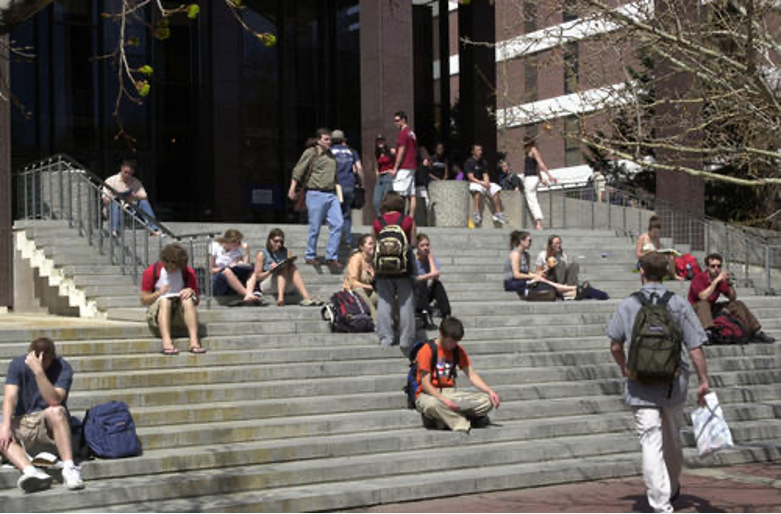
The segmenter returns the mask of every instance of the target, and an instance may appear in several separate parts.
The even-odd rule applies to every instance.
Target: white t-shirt
[[[230,251],[226,251],[223,245],[217,242],[212,242],[210,248],[210,255],[214,256],[215,260],[215,267],[227,267],[235,262],[241,261],[243,256],[243,249],[240,247]]]
[[[178,293],[185,288],[184,281],[181,270],[169,274],[165,268],[161,266],[159,278],[155,286],[155,290],[159,289],[163,286],[168,284],[169,288],[168,293]]]
[[[543,249],[538,255],[536,262],[536,267],[544,268],[546,264],[546,259],[547,261],[546,255],[547,251]],[[562,254],[556,257],[555,256],[557,263],[562,262],[566,264],[568,261],[568,257],[566,253],[562,251]]]

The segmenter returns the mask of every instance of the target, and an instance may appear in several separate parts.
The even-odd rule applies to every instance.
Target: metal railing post
[[[705,251],[706,255],[710,254],[710,223],[706,221],[704,224],[705,228]]]
[[[606,188],[607,211],[607,222],[608,228],[609,230],[612,226],[612,208],[611,210],[612,201],[610,193],[610,188]]]
[[[553,229],[554,223],[553,208],[552,191],[549,184],[548,188],[549,204],[549,227]]]
[[[594,230],[595,228],[595,216],[596,204],[599,199],[598,193],[595,199],[591,203],[591,229]]]
[[[743,236],[744,254],[744,279],[747,281],[749,277],[749,249],[748,238],[745,232]]]
[[[48,173],[47,173],[49,180],[48,179],[49,185],[49,219],[54,219],[54,195],[53,188],[54,190],[53,181],[53,175],[51,169],[51,160],[47,167]]]
[[[567,228],[567,199],[563,189],[562,190],[562,210],[563,208],[562,215],[562,228]]]
[[[765,293],[768,294],[772,292],[771,275],[772,254],[770,245],[766,243],[765,246],[765,268],[766,282]]]
[[[527,215],[528,207],[525,196],[523,193],[521,196],[522,224],[522,227],[525,228],[527,227]]]
[[[624,234],[626,234],[627,226],[627,215],[626,213],[627,207],[625,203],[622,210],[623,224],[623,228]]]
[[[676,229],[675,210],[672,208],[670,208],[671,218],[671,237],[673,246],[675,245],[676,237]]]
[[[725,268],[728,272],[730,265],[729,267],[730,253],[731,255],[730,246],[729,227],[726,223],[724,224],[725,230]]]
[[[67,176],[68,190],[68,219],[69,227],[72,228],[74,223],[73,212],[73,168],[69,165],[67,166],[68,172]],[[62,161],[61,157],[60,159],[61,163]]]
[[[81,197],[81,182],[77,180],[77,197],[76,208],[77,214],[78,230],[80,235],[83,235],[82,230],[83,225],[82,224],[82,220]]]
[[[28,192],[28,176],[29,174],[26,169],[23,174],[24,180],[23,179],[24,201],[24,219],[29,219]]]
[[[134,216],[132,219],[132,243],[133,241],[132,250],[132,257],[133,279],[133,284],[138,286],[138,267],[137,252],[136,219]]]

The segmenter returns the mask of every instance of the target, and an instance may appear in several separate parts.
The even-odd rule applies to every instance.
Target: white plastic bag
[[[734,446],[731,434],[728,426],[724,418],[723,412],[715,392],[711,392],[705,395],[706,406],[699,407],[692,412],[691,416],[694,430],[694,434],[700,457],[705,456],[717,451]]]

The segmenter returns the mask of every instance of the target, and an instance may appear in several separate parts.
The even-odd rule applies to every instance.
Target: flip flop
[[[188,352],[194,354],[204,354],[208,351],[207,350],[200,346],[193,346],[188,349]]]
[[[179,354],[179,350],[175,348],[164,348],[161,353],[164,355],[170,356],[177,355]]]

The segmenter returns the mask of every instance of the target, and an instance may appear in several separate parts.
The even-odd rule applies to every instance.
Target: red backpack
[[[696,258],[689,253],[687,253],[675,258],[676,272],[678,276],[685,278],[688,280],[692,280],[694,276],[700,273],[701,269]]]
[[[750,335],[748,331],[739,319],[727,311],[722,311],[713,319],[714,327],[711,333],[710,344],[745,344],[749,341]]]

